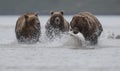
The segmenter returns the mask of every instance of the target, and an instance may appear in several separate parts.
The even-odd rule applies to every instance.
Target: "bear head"
[[[84,30],[88,30],[88,24],[87,26],[88,22],[87,17],[80,15],[75,15],[74,17],[73,15],[72,21],[70,23],[70,30],[73,31],[74,34],[76,34],[80,32],[84,34],[85,33]]]
[[[25,25],[28,29],[28,27],[31,28],[29,27],[36,29],[36,30],[40,30],[40,22],[38,18],[38,13],[26,13],[28,14],[24,14],[25,21]]]
[[[53,12],[52,10],[51,14],[50,23],[53,27],[54,28],[60,28],[64,27],[64,16],[63,18],[64,12],[63,11],[59,12]]]

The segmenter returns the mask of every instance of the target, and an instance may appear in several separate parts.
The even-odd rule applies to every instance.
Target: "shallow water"
[[[88,71],[119,71],[120,69],[120,60],[119,62],[120,56],[120,39],[116,39],[114,38],[118,35],[120,35],[120,16],[97,16],[98,20],[99,19],[103,26],[104,30],[100,38],[99,37],[99,41],[98,45],[94,46],[84,45],[83,47],[81,44],[82,36],[77,35],[73,37],[73,36],[63,34],[63,37],[61,38],[57,38],[53,41],[49,41],[45,36],[44,31],[45,33],[45,24],[49,17],[50,16],[40,16],[39,18],[41,23],[42,31],[42,35],[40,39],[41,41],[35,44],[18,44],[15,35],[15,25],[16,21],[18,18],[18,16],[0,16],[0,71],[44,71]],[[72,16],[65,16],[65,17],[70,23]]]

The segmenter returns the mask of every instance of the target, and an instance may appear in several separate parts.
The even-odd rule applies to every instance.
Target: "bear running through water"
[[[47,22],[45,26],[46,30],[46,34],[48,38],[49,37],[51,39],[55,37],[56,36],[60,36],[61,33],[69,31],[69,23],[65,20],[64,16],[63,18],[64,12],[63,11],[59,12],[53,12],[52,10],[51,15],[50,19],[47,21]]]
[[[81,12],[81,13],[74,15],[70,23],[71,28],[71,32],[72,30],[74,34],[77,34],[78,32],[82,33],[85,39],[85,40],[90,41],[91,45],[93,45],[97,44],[98,40],[98,38],[101,34],[101,33],[103,30],[102,26],[98,19],[92,14],[88,12]]]
[[[41,33],[41,29],[40,22],[38,18],[38,14],[36,13],[26,13],[22,15],[18,18],[18,19],[16,23],[15,31],[17,40],[18,40],[18,42],[33,43],[37,42],[38,40],[39,42],[39,37]]]

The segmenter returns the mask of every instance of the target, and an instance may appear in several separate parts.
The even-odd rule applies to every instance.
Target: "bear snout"
[[[58,26],[60,23],[60,18],[58,17],[56,17],[55,22]]]
[[[40,23],[41,22],[37,23],[39,26]]]
[[[79,33],[79,30],[76,26],[73,30],[74,35],[75,34]]]

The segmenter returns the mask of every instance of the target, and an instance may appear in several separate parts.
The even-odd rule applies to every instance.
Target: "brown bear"
[[[17,20],[15,29],[16,37],[18,41],[18,42],[22,42],[33,43],[39,41],[39,37],[41,33],[41,27],[40,22],[38,18],[38,14],[36,13],[26,13],[24,14],[17,19],[19,20]]]
[[[67,31],[69,31],[69,24],[65,19],[63,15],[64,15],[64,12],[63,11],[59,12],[53,12],[52,10],[51,15],[50,19],[47,21],[47,22],[45,26],[46,30],[46,34],[49,38],[53,38],[55,36],[61,35],[59,34]]]
[[[92,14],[89,12],[82,12],[78,14],[73,16],[71,23],[70,21],[71,31],[73,31],[74,34],[77,34],[78,32],[82,33],[85,39],[86,40],[91,41],[89,42],[93,45],[97,44],[98,41],[98,37],[102,34],[101,33],[103,30],[102,26],[98,19]]]

